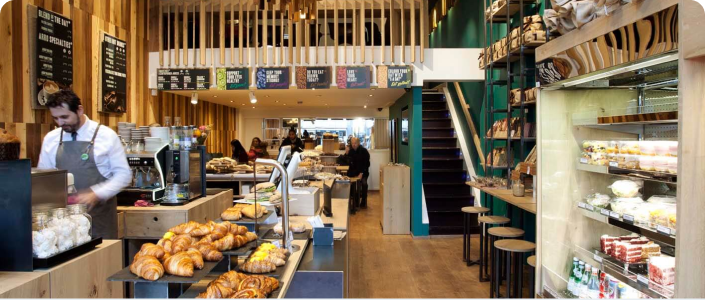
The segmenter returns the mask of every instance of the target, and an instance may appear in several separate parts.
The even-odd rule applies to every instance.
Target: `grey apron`
[[[73,174],[75,187],[79,192],[88,189],[92,186],[103,182],[107,180],[99,171],[96,164],[93,147],[100,125],[99,123],[90,142],[82,141],[63,141],[63,129],[61,132],[59,145],[56,156],[56,168],[63,169]],[[92,218],[92,238],[117,239],[117,202],[115,197],[104,201],[100,201],[88,212]]]

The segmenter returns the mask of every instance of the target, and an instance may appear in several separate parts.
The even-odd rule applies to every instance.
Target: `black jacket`
[[[350,177],[355,177],[359,175],[359,174],[363,174],[363,177],[369,177],[370,157],[369,151],[362,146],[359,146],[357,150],[355,150],[351,147],[348,153],[348,157],[350,158],[350,166],[347,175]]]
[[[291,148],[292,153],[297,152],[303,152],[304,145],[301,139],[297,137],[295,141],[292,144],[292,141],[287,137],[282,143],[280,147],[280,149],[284,146],[291,146],[292,150]]]

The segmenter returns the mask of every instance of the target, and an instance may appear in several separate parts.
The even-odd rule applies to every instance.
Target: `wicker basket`
[[[0,161],[18,160],[20,157],[20,143],[1,143],[0,146]]]

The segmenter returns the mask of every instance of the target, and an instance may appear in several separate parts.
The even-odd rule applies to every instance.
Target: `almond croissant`
[[[199,269],[203,269],[204,265],[204,260],[202,255],[201,252],[196,249],[190,248],[185,253],[189,255],[193,262],[194,268]]]
[[[227,287],[234,289],[237,289],[239,285],[242,280],[248,277],[248,276],[242,273],[239,273],[235,271],[229,271],[219,276],[217,280],[222,281],[222,284]]]
[[[153,256],[145,255],[141,256],[140,257],[138,253],[135,257],[133,262],[130,266],[130,271],[134,274],[147,280],[153,281],[157,280],[162,277],[165,271],[164,268],[159,260]]]
[[[158,259],[158,260],[162,259],[166,252],[163,247],[156,245],[152,243],[146,243],[144,244],[143,244],[139,252],[138,253],[139,256],[146,256],[144,255],[152,256]]]
[[[180,252],[171,256],[164,261],[164,268],[166,273],[178,276],[187,277],[192,277],[194,272],[194,265],[193,261],[188,254],[184,252]]]
[[[241,281],[238,287],[238,290],[242,290],[252,288],[259,290],[265,294],[269,294],[275,290],[279,287],[279,282],[277,279],[270,277],[258,275],[249,276]]]

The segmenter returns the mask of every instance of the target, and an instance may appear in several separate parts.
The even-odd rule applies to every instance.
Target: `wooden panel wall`
[[[151,31],[152,37],[148,36],[148,20],[158,18],[157,0],[89,0],[79,1],[57,0],[15,0],[4,5],[0,13],[0,51],[0,126],[22,139],[21,157],[28,158],[36,165],[43,137],[55,126],[48,110],[31,110],[29,90],[29,65],[26,9],[30,4],[62,14],[73,20],[74,40],[74,70],[73,89],[81,99],[88,117],[116,130],[117,122],[125,121],[134,122],[140,125],[148,125],[155,122],[161,122],[162,116],[182,116],[182,123],[198,125],[213,124],[215,129],[208,143],[208,152],[229,152],[229,142],[235,135],[235,109],[208,103],[200,103],[194,108],[186,98],[160,93],[153,97],[147,86],[148,78],[147,69],[149,48],[155,48],[158,40],[156,26]],[[127,67],[128,112],[120,115],[98,113],[100,57],[100,35],[103,31],[127,41],[128,50]]]

